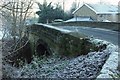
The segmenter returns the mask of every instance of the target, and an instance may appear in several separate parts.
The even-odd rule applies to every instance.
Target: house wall
[[[118,13],[119,11],[118,16],[118,22],[120,22],[120,0],[118,3]]]
[[[120,13],[117,14],[118,20],[119,23],[120,21]]]
[[[85,5],[84,5],[80,8],[79,9],[79,10],[74,13],[74,17],[90,17],[95,21],[103,21],[107,20],[113,22],[120,22],[120,14],[114,14],[116,13],[112,14],[97,14],[87,6]]]
[[[97,21],[100,21],[107,20],[111,21],[110,17],[111,15],[102,14],[98,14],[97,17]]]
[[[116,14],[98,14],[97,17],[97,21],[101,21],[108,20],[112,22],[118,22],[118,15]]]
[[[97,20],[97,16],[96,13],[89,8],[85,5],[83,5],[75,14],[74,12],[74,17],[80,16],[84,16],[87,17],[85,16],[90,17],[94,20]]]

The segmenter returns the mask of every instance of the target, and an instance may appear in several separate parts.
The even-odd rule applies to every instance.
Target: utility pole
[[[47,1],[45,0],[42,2],[45,4],[47,4]]]
[[[75,10],[77,7],[77,0],[75,0]]]
[[[63,20],[65,16],[64,17],[65,7],[65,0],[63,0]]]
[[[81,3],[79,2],[82,0],[79,0],[78,3],[78,7],[79,7]]]
[[[100,4],[102,4],[102,0],[100,0]]]
[[[65,9],[65,0],[63,0],[63,12]]]

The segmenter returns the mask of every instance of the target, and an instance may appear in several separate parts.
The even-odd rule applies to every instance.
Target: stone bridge
[[[87,36],[83,35],[82,35],[78,33],[69,31],[69,30],[62,29],[52,26],[51,26],[44,24],[37,23],[35,24],[34,24],[30,26],[29,27],[29,39],[31,46],[32,52],[33,54],[37,54],[38,56],[45,55],[49,55],[53,54],[51,55],[58,54],[68,56],[68,55],[71,56],[77,56],[83,54],[87,54],[92,47],[91,47],[91,43],[89,43],[89,42],[85,37]]]

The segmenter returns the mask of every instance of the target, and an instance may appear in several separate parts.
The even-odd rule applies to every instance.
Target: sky
[[[71,8],[72,4],[72,3],[76,1],[78,4],[80,1],[80,5],[82,5],[84,3],[94,3],[95,4],[96,3],[103,2],[107,4],[118,5],[118,3],[120,0],[64,0],[65,2],[65,11],[69,10]],[[58,3],[63,4],[63,0],[46,0],[48,3],[51,2],[54,4],[60,2]],[[38,2],[43,3],[44,0],[35,0]]]

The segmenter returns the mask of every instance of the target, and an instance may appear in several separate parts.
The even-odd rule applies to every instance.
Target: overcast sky
[[[69,10],[71,7],[73,2],[76,1],[82,3],[80,4],[87,3],[94,3],[103,2],[109,4],[117,5],[120,0],[64,0],[65,2],[65,10]],[[61,5],[63,2],[63,0],[46,0],[48,3],[51,2],[54,4],[54,3],[58,3],[58,1]],[[41,3],[43,3],[44,0],[35,0]]]

